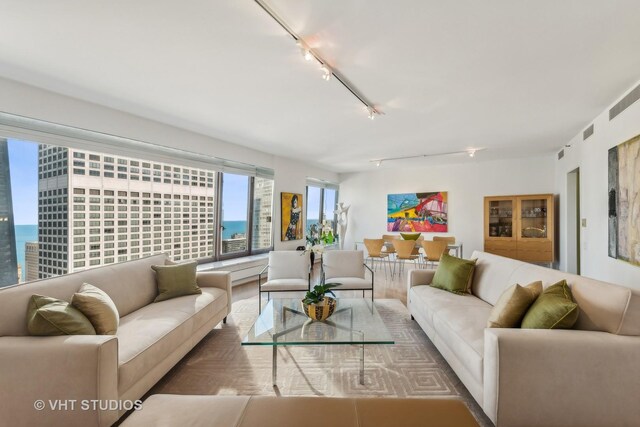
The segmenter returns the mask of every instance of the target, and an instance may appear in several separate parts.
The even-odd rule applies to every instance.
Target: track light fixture
[[[330,67],[325,64],[326,65],[322,65],[321,70],[323,73],[322,77],[325,81],[329,81],[330,80],[332,75],[332,71]]]
[[[475,157],[476,152],[485,150],[485,148],[472,148],[462,151],[448,152],[442,153],[426,154],[407,156],[389,158],[373,159],[369,161],[374,164],[378,167],[381,166],[382,162],[420,158],[434,157],[443,156],[463,154],[467,154],[471,157]]]
[[[297,35],[287,24],[283,19],[279,16],[262,0],[253,0],[274,20],[293,38],[300,50],[305,60],[310,62],[314,59],[321,65],[322,77],[325,81],[329,81],[332,76],[350,92],[360,102],[365,106],[369,118],[373,120],[375,116],[385,114],[379,110],[360,92],[337,70],[328,66],[327,62],[316,52],[307,45],[302,38]]]

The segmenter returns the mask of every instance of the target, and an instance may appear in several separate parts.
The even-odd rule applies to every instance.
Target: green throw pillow
[[[496,304],[492,309],[487,324],[487,328],[512,328],[519,327],[524,316],[529,308],[536,300],[541,293],[543,287],[541,281],[537,281],[523,287],[518,284],[513,285],[503,292]]]
[[[174,265],[154,265],[151,267],[156,273],[156,281],[158,288],[159,295],[155,298],[155,302],[158,302],[182,296],[196,294],[201,294],[202,292],[196,282],[196,275],[197,261],[187,263]]]
[[[71,305],[78,309],[88,318],[95,329],[98,335],[115,335],[119,324],[119,314],[114,302],[104,291],[88,283],[84,283],[80,288],[78,292],[74,294],[71,300]]]
[[[28,306],[27,313],[27,322],[28,330],[31,335],[40,336],[77,335],[96,335],[95,329],[85,315],[65,301],[36,294],[31,296]]]
[[[421,233],[400,233],[401,237],[405,240],[417,240],[421,235]]]
[[[432,281],[431,286],[458,294],[466,294],[469,290],[472,281],[473,273],[475,268],[476,260],[467,260],[455,257],[444,252],[441,257],[439,263]]]
[[[579,313],[578,305],[573,300],[571,290],[564,279],[544,290],[527,312],[522,322],[521,328],[534,329],[571,329],[577,320]]]

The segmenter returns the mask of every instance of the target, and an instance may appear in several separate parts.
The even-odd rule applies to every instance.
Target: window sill
[[[257,275],[268,262],[268,253],[264,253],[262,254],[254,255],[213,262],[204,263],[197,266],[197,271],[230,271],[231,273],[233,286],[248,282],[248,281],[257,280]]]

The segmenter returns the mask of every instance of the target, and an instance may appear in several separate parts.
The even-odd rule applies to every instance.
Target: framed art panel
[[[389,194],[387,202],[387,231],[410,232],[448,232],[448,219],[447,192],[424,192],[422,193],[413,193]]]
[[[636,265],[640,265],[640,223],[637,218],[640,211],[640,136],[639,135],[608,150],[608,160],[608,253],[610,257],[620,259]]]
[[[302,217],[303,207],[303,195],[295,193],[281,192],[281,241],[300,240],[304,239],[303,230],[303,221]]]

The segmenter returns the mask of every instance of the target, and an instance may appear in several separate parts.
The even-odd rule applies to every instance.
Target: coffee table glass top
[[[242,345],[315,345],[358,344],[395,344],[376,307],[376,303],[364,298],[338,298],[335,311],[328,319],[322,322],[312,320],[306,316],[303,310],[300,299],[273,299],[269,301],[242,342]]]

